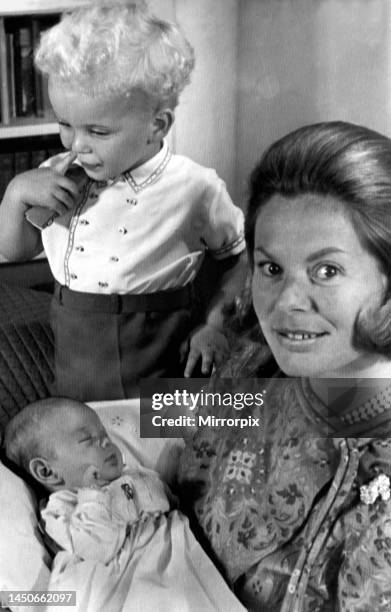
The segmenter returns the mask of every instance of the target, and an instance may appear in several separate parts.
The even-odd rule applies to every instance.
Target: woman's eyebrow
[[[330,255],[336,253],[345,253],[346,251],[337,247],[336,247],[330,246],[332,247],[326,247],[315,252],[308,256],[307,259],[308,262],[311,262],[325,256]]]
[[[262,246],[258,246],[254,248],[254,252],[258,252],[263,254],[268,257],[272,259],[273,258]]]

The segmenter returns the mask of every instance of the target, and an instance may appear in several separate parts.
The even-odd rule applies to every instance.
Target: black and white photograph
[[[391,612],[391,2],[385,0],[0,0],[0,609],[17,612]]]

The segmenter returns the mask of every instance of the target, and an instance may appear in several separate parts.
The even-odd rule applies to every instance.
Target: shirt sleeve
[[[202,232],[201,239],[210,251],[211,255],[216,259],[220,260],[238,254],[243,251],[245,247],[244,232],[244,216],[242,210],[238,207],[234,205],[229,195],[224,182],[220,179],[214,171],[211,171],[211,179],[208,184],[205,195],[204,204],[204,226]]]
[[[66,491],[52,495],[46,508],[42,513],[47,533],[64,549],[77,555],[83,559],[92,560],[105,563],[113,559],[122,546],[126,536],[126,524],[117,522],[112,515],[109,496],[105,490],[82,489],[76,494]]]

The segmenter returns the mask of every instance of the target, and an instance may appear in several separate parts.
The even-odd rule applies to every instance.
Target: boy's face
[[[121,453],[117,446],[112,443],[99,418],[93,410],[87,406],[78,402],[68,402],[49,422],[47,428],[43,427],[43,433],[55,455],[49,462],[52,468],[64,481],[62,488],[72,489],[84,486],[93,482],[86,482],[86,474],[90,479],[96,468],[96,484],[108,483],[119,477],[122,473],[123,465]]]
[[[114,96],[110,98],[92,97],[82,93],[66,89],[63,84],[50,77],[49,82],[49,96],[55,113],[59,122],[61,140],[65,148],[75,152],[87,175],[94,180],[105,180],[116,177],[125,171],[134,169],[155,155],[160,149],[160,138],[156,138],[155,112],[147,101],[146,96],[140,92],[135,92],[130,96]]]

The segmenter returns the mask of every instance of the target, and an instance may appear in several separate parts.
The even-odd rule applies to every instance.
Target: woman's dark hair
[[[253,258],[255,225],[261,208],[275,195],[293,199],[305,194],[313,194],[332,197],[340,201],[349,216],[362,244],[379,262],[391,285],[391,140],[385,136],[364,127],[344,122],[325,122],[303,127],[291,133],[274,143],[264,154],[250,176],[250,193],[246,218],[246,238],[250,263],[253,267]],[[375,311],[360,314],[356,324],[355,343],[356,347],[391,355],[391,302],[387,295],[384,304]]]

